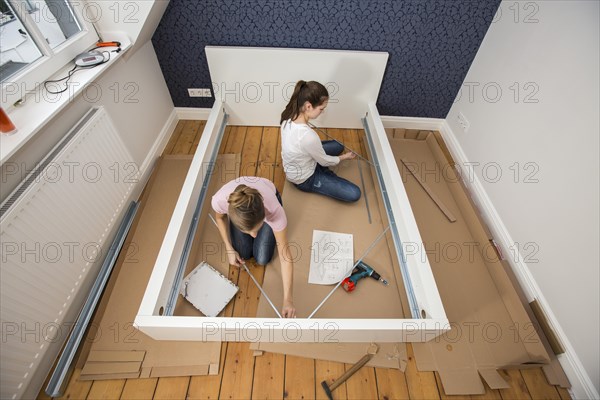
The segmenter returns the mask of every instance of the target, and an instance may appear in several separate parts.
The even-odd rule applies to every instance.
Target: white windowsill
[[[69,81],[69,89],[61,94],[49,94],[42,86],[34,93],[29,94],[23,104],[12,108],[8,113],[10,118],[18,131],[11,135],[0,135],[0,167],[24,145],[44,128],[46,124],[74,99],[85,90],[88,85],[99,77],[115,63],[131,46],[130,40],[124,35],[119,39],[122,51],[118,53],[111,53],[111,60],[94,68],[86,69],[76,72]],[[55,79],[65,77],[75,64],[71,62],[49,79]],[[111,47],[106,50],[115,50]]]

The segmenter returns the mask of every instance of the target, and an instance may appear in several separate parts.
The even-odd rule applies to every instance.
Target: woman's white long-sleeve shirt
[[[320,139],[317,133],[305,124],[299,124],[287,119],[282,123],[281,128],[282,154],[283,165],[286,177],[289,181],[296,184],[300,184],[310,177],[314,173],[317,163],[323,166],[332,166],[337,165],[340,161],[339,156],[330,156],[325,153]]]

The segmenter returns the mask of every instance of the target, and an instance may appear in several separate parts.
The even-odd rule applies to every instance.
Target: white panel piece
[[[239,290],[237,286],[207,263],[202,261],[184,280],[181,289],[180,294],[206,316],[211,317],[216,317],[227,305]]]
[[[31,172],[0,207],[0,221],[2,250],[0,304],[3,337],[2,345],[0,399],[21,398],[45,356],[54,358],[66,339],[72,324],[73,316],[81,305],[76,300],[83,295],[80,289],[93,279],[110,246],[110,236],[117,224],[139,175],[138,171],[122,176],[128,165],[133,165],[132,157],[104,109],[100,107],[90,110],[51,151],[35,170]],[[48,371],[37,371],[45,375]]]
[[[329,104],[325,112],[314,123],[319,126],[356,129],[362,128],[361,119],[365,112],[365,104],[377,101],[388,57],[388,52],[379,52],[303,49],[239,47],[219,47],[207,46],[205,49],[216,101],[227,103],[230,114],[229,122],[233,125],[256,126],[278,126],[281,114],[289,101],[297,80],[317,81],[326,86],[330,95]]]
[[[311,251],[310,268],[308,282],[312,284],[333,285],[344,279],[351,271],[354,264],[353,251],[353,235],[327,231],[313,230],[313,235]]]
[[[205,179],[211,170],[211,157],[220,144],[219,131],[226,117],[224,105],[219,102],[215,102],[207,121],[197,149],[182,188],[163,241],[137,315],[159,315],[166,307],[170,293],[176,278],[179,262],[183,252],[189,227],[195,211],[197,201],[202,190]]]

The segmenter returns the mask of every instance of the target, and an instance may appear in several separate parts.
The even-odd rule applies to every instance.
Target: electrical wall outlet
[[[457,120],[459,124],[462,128],[465,134],[466,133],[469,131],[470,123],[466,118],[462,112],[459,112],[457,116]]]
[[[212,97],[211,91],[210,89],[200,88],[189,88],[188,91],[190,97]]]

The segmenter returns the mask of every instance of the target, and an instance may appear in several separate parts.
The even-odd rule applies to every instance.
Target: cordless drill
[[[360,261],[354,269],[351,276],[345,278],[342,284],[343,288],[348,292],[352,292],[356,287],[358,281],[364,278],[369,277],[381,282],[385,285],[388,285],[388,282],[384,279],[371,267],[364,262]]]

